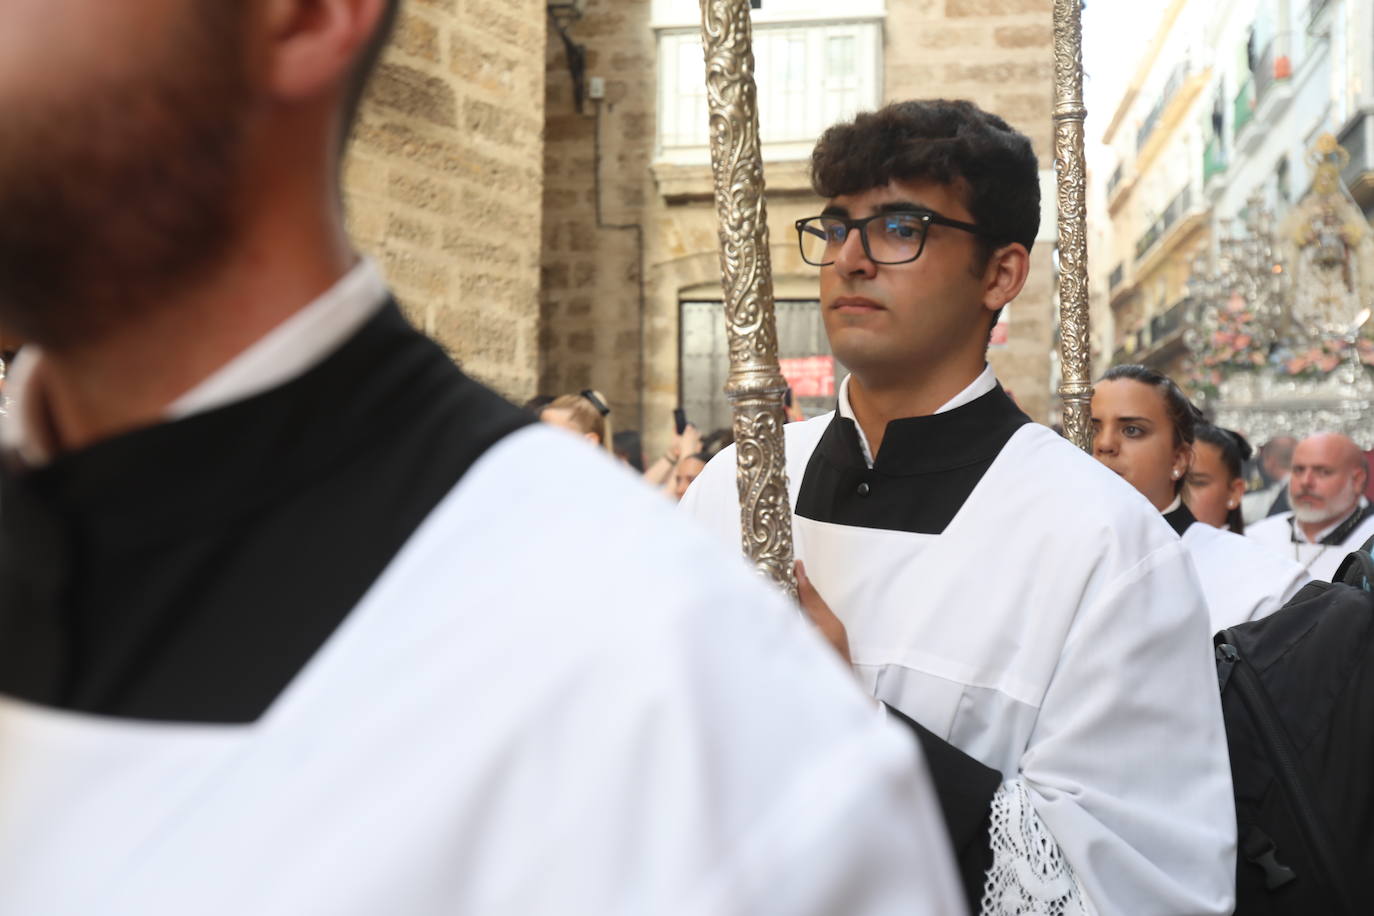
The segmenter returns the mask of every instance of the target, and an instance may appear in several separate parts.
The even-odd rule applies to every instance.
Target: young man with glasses
[[[820,215],[796,222],[802,256],[819,270],[821,309],[832,349],[851,374],[841,385],[835,413],[787,426],[787,459],[803,604],[851,662],[868,691],[917,730],[932,770],[972,903],[987,913],[1229,913],[1233,894],[1235,830],[1228,763],[1202,597],[1189,561],[1172,531],[1133,488],[1015,407],[985,362],[989,334],[999,312],[1022,290],[1039,221],[1039,174],[1030,142],[1000,119],[966,102],[901,102],[827,130],[813,153],[813,185],[826,204]],[[709,464],[680,505],[739,544],[733,448]]]

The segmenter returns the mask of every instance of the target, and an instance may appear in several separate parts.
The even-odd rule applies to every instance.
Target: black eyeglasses
[[[880,213],[859,220],[835,216],[817,216],[796,221],[801,253],[805,262],[813,266],[821,267],[833,264],[850,231],[858,230],[865,256],[875,264],[899,264],[914,261],[922,255],[930,224],[942,225],[976,234],[981,232],[976,225],[944,217],[932,211],[915,209]]]

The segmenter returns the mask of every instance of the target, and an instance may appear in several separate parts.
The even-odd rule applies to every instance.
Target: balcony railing
[[[1268,92],[1278,83],[1289,81],[1292,74],[1292,61],[1290,56],[1288,35],[1284,33],[1277,36],[1269,42],[1261,54],[1253,75],[1254,83],[1254,103],[1257,107]]]
[[[1159,344],[1181,327],[1190,301],[1185,298],[1174,305],[1166,311],[1150,319],[1150,336],[1151,344],[1155,346]]]
[[[1228,166],[1221,137],[1214,136],[1204,149],[1203,180],[1205,185],[1214,176],[1225,172]]]
[[[1119,164],[1114,171],[1108,181],[1106,188],[1108,197],[1110,197],[1121,183],[1124,177],[1124,164]]]
[[[1242,129],[1254,116],[1256,101],[1253,80],[1247,77],[1236,97],[1234,103],[1233,130],[1235,134],[1239,134]]]
[[[1166,107],[1176,93],[1182,88],[1188,77],[1190,68],[1189,62],[1185,60],[1176,66],[1151,110],[1146,116],[1137,134],[1137,151],[1142,150],[1155,130]]]
[[[1124,271],[1125,267],[1124,263],[1118,263],[1109,276],[1109,291],[1115,291],[1121,284],[1124,278]]]
[[[1312,0],[1309,10],[1307,26],[1309,29],[1313,28],[1324,11],[1330,4],[1329,0]]]
[[[1191,186],[1184,188],[1182,192],[1172,201],[1161,215],[1138,240],[1135,251],[1137,261],[1142,260],[1161,238],[1165,236],[1170,228],[1191,208]]]

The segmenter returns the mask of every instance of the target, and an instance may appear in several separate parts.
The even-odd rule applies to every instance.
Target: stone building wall
[[[536,0],[405,0],[396,34],[371,83],[344,167],[344,187],[350,230],[361,249],[378,259],[407,313],[470,373],[512,399],[522,400],[534,393],[538,378],[539,275],[543,172],[545,3]]]
[[[1052,416],[1050,365],[1054,323],[1052,251],[1054,246],[1053,105],[1052,0],[888,0],[885,95],[888,100],[936,96],[968,99],[1001,116],[1031,139],[1042,170],[1044,202],[1040,237],[1032,252],[1030,275],[1023,291],[1007,310],[1009,323],[1007,347],[990,351],[989,360],[1001,380],[1031,417],[1044,422]]]
[[[588,0],[584,19],[569,26],[569,36],[586,47],[587,75],[605,79],[606,100],[586,103],[584,114],[575,113],[564,43],[551,29],[547,46],[544,255],[540,305],[543,318],[541,387],[550,394],[594,386],[608,393],[621,428],[642,428],[650,456],[666,445],[679,395],[679,302],[685,298],[720,298],[716,226],[709,166],[656,164],[656,51],[649,0]],[[883,88],[884,100],[937,96],[969,98],[1002,115],[1032,138],[1046,174],[1051,167],[1052,58],[1050,0],[886,0]],[[991,356],[999,375],[1035,419],[1049,418],[1053,280],[1050,266],[1054,227],[1051,218],[1032,256],[1031,281],[1009,311],[1009,345]],[[779,298],[814,298],[817,271],[800,262],[792,221],[818,211],[803,162],[766,162],[767,198],[775,291]],[[605,224],[643,226],[642,263],[634,230],[604,228]],[[595,203],[600,196],[603,228],[596,226]],[[643,265],[643,304],[640,308],[639,269]]]
[[[646,241],[654,231],[648,205],[655,127],[655,52],[648,0],[588,0],[584,18],[568,26],[569,37],[586,48],[586,75],[604,79],[604,99],[585,99],[580,113],[574,102],[574,81],[563,40],[554,27],[549,30],[545,62],[545,108],[543,266],[541,289],[541,391],[553,395],[595,388],[608,396],[614,428],[641,428],[644,341],[648,317],[641,291]]]

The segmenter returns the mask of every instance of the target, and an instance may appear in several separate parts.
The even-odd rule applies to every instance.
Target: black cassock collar
[[[1196,518],[1184,503],[1180,500],[1178,508],[1164,514],[1164,518],[1178,535],[1182,537],[1189,527],[1196,522]]]
[[[1015,431],[1031,421],[999,386],[969,403],[938,414],[894,420],[888,424],[872,469],[867,466],[854,421],[836,413],[809,460],[798,497],[797,514],[815,521],[936,535],[944,530]]]
[[[1018,426],[1030,421],[1000,386],[957,408],[932,415],[896,419],[887,424],[879,453],[875,458],[873,470],[888,476],[925,475],[972,465],[994,458]],[[855,421],[837,413],[821,440],[818,450],[824,450],[827,460],[844,467],[867,468]]]
[[[33,470],[0,470],[0,691],[36,703],[100,714],[181,721],[244,722],[258,718],[354,606],[431,509],[491,444],[533,419],[463,375],[439,347],[413,329],[392,302],[319,365],[279,387],[225,407],[117,436]]]

